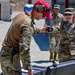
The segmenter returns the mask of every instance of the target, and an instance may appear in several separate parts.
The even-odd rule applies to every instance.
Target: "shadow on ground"
[[[45,63],[50,63],[50,61],[48,60],[41,60],[37,61],[33,61],[34,64],[34,62],[39,64],[43,63],[47,64]]]

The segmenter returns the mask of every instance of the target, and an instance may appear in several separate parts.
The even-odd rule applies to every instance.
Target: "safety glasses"
[[[63,14],[66,16],[71,16],[73,14]]]
[[[37,10],[39,11],[37,12],[43,13],[41,12],[45,12],[46,8],[42,5],[38,5]]]
[[[45,12],[50,12],[51,10],[51,8],[46,8],[44,5],[40,4],[41,5],[37,5],[33,7],[36,8],[38,12],[42,13]]]

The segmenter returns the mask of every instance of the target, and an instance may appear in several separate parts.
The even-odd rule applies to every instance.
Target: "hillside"
[[[10,4],[11,3],[15,4],[15,6],[13,6],[13,11],[23,11],[24,10],[24,6],[27,2],[28,4],[28,0],[10,0]]]

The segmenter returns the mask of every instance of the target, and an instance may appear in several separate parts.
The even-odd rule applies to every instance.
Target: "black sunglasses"
[[[71,16],[73,14],[63,14],[66,16]]]

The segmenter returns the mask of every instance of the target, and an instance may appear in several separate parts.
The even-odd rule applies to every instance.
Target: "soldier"
[[[75,21],[75,9],[71,7],[67,8],[66,7],[65,11],[73,11],[74,17],[73,16],[73,21]]]
[[[55,34],[56,33],[50,33],[50,59],[51,61],[54,60],[58,61],[58,54],[59,46],[60,38],[60,34],[59,33]],[[59,26],[62,21],[66,19],[64,17],[60,12],[59,14],[60,6],[61,5],[56,5],[58,4],[54,5],[54,12],[52,14],[53,17],[52,22],[52,26]]]
[[[68,61],[71,59],[75,59],[75,22],[73,20],[74,14],[73,16],[73,11],[69,11],[71,10],[70,8],[67,12],[66,10],[64,14],[66,21],[63,22],[59,25],[61,26],[54,27],[53,25],[51,33],[52,32],[58,32],[59,31],[61,35],[60,45],[59,46],[59,53],[58,51],[59,55],[59,62],[63,62]]]
[[[20,60],[21,58],[24,69],[28,70],[28,75],[33,75],[31,64],[30,51],[30,46],[31,38],[32,34],[38,34],[41,30],[41,32],[45,31],[48,26],[46,26],[40,29],[36,28],[33,24],[34,24],[34,19],[38,19],[37,20],[44,18],[44,15],[47,19],[51,19],[52,17],[50,13],[50,5],[44,0],[37,0],[39,1],[35,2],[34,7],[30,13],[26,12],[26,13],[24,12],[17,15],[13,20],[11,26],[10,26],[6,35],[2,44],[2,48],[0,54],[1,52],[0,56],[1,54],[0,58],[1,56],[1,66],[3,74],[4,75],[22,75],[21,70]]]

